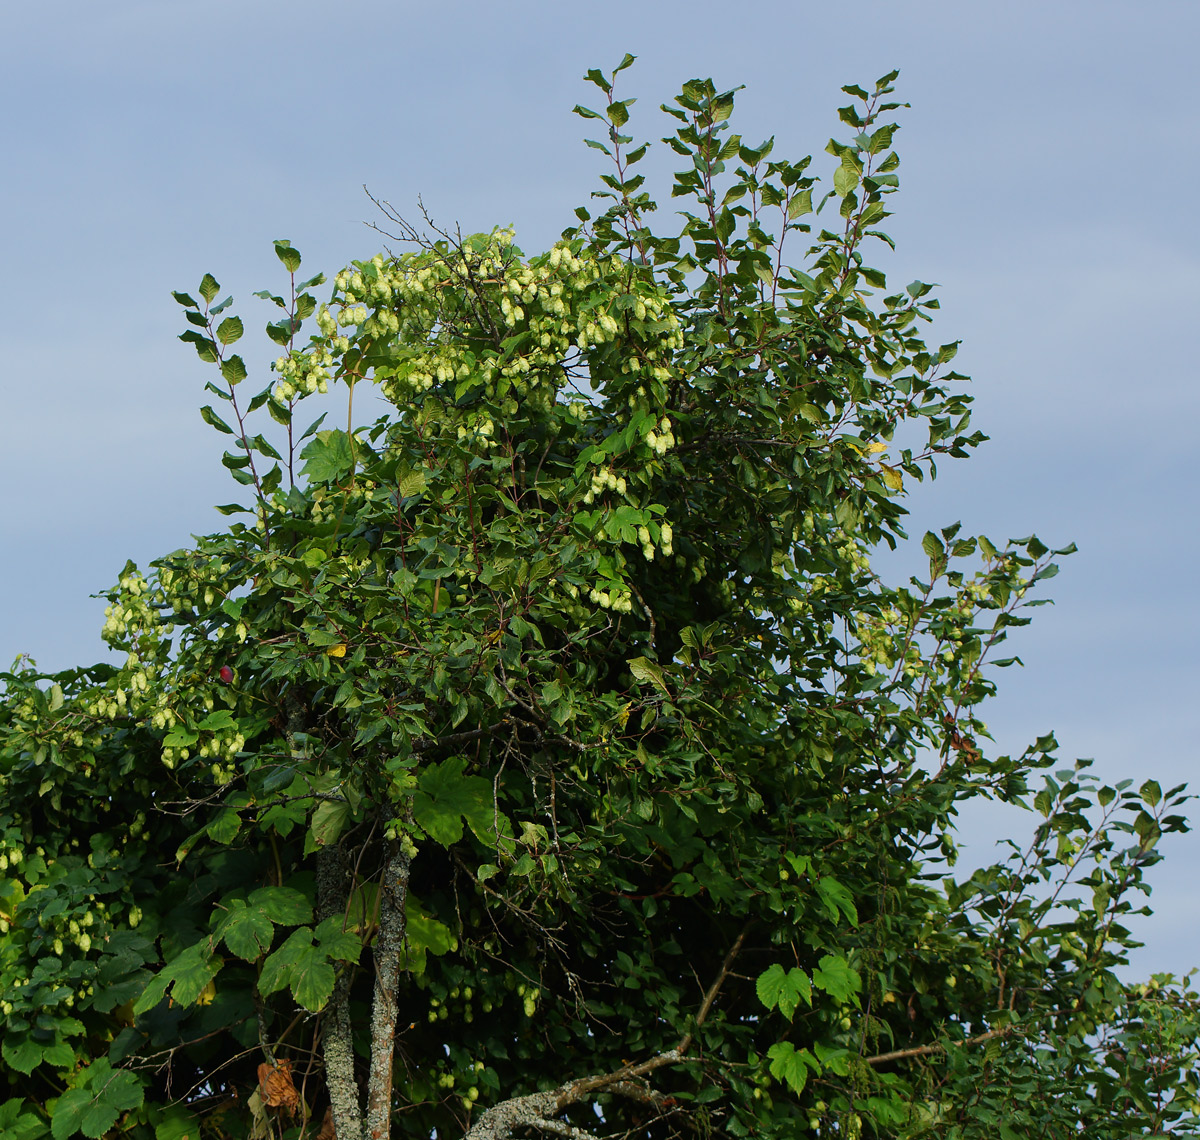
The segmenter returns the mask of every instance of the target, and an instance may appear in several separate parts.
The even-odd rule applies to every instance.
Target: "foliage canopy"
[[[104,637],[126,660],[44,676],[25,660],[7,674],[0,709],[0,980],[4,1137],[251,1137],[522,1136],[1113,1136],[1196,1131],[1197,994],[1169,977],[1135,988],[1118,980],[1161,834],[1182,829],[1183,788],[1100,786],[1082,761],[1063,767],[1048,736],[1019,756],[990,756],[981,714],[1002,644],[1067,549],[966,537],[957,525],[924,536],[925,579],[892,586],[871,568],[871,551],[902,540],[907,490],[978,443],[952,344],[927,347],[921,330],[938,304],[921,281],[893,294],[864,257],[898,185],[892,74],[850,95],[824,196],[810,158],[790,162],[732,132],[733,94],[696,79],[669,106],[681,225],[660,234],[617,83],[614,73],[588,72],[602,99],[595,146],[613,162],[597,200],[547,253],[526,257],[506,230],[464,237],[386,215],[404,249],[350,264],[321,303],[288,241],[275,246],[289,279],[267,333],[282,349],[273,383],[247,400],[239,319],[210,275],[180,301],[191,345],[215,370],[204,419],[232,441],[223,461],[250,501],[220,506],[230,525],[140,570],[129,563],[110,593]],[[982,797],[1024,806],[1037,818],[1033,840],[994,866],[955,878],[954,819],[961,803]],[[334,384],[348,392],[347,428],[302,427],[300,404]],[[368,380],[389,400],[388,415],[356,427],[353,395]]]

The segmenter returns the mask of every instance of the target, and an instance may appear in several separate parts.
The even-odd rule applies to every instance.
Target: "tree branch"
[[[337,972],[333,990],[324,1014],[325,1022],[322,1044],[327,1088],[329,1092],[336,1133],[340,1140],[362,1140],[362,1113],[359,1088],[354,1071],[353,1029],[350,1021],[348,971],[344,968]],[[319,848],[317,858],[318,915],[320,920],[345,913],[348,899],[347,869],[341,845],[336,844]]]
[[[694,1032],[704,1024],[745,940],[748,928],[743,930],[729,951],[715,979],[704,995],[692,1031],[685,1033],[676,1047],[634,1064],[630,1064],[608,1073],[578,1078],[553,1090],[510,1099],[487,1109],[463,1140],[507,1140],[517,1127],[532,1127],[554,1132],[574,1140],[593,1140],[588,1133],[552,1119],[565,1109],[600,1091],[610,1091],[645,1102],[660,1104],[664,1098],[649,1086],[634,1083],[636,1079],[658,1069],[681,1061],[694,1040]]]
[[[947,1046],[938,1043],[892,1051],[865,1058],[864,1062],[869,1065],[874,1065],[945,1052]],[[954,1044],[965,1047],[1008,1036],[1015,1032],[1014,1026],[1007,1026],[988,1031],[982,1034],[965,1039]]]
[[[374,945],[375,982],[372,1005],[371,1056],[367,1100],[367,1134],[370,1140],[385,1140],[389,1137],[392,1111],[393,1062],[398,1005],[398,993],[406,931],[405,909],[411,859],[395,840],[388,842],[380,893],[379,926]]]

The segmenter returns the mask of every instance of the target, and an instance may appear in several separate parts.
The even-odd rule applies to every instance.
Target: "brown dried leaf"
[[[266,1106],[283,1108],[294,1115],[299,1106],[300,1098],[292,1080],[290,1060],[280,1060],[275,1066],[264,1063],[258,1066],[259,1087],[263,1102]]]
[[[325,1116],[320,1131],[315,1140],[336,1140],[336,1133],[331,1106],[326,1109]]]

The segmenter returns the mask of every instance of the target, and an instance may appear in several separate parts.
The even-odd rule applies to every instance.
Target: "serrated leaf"
[[[217,327],[216,334],[222,345],[228,345],[236,342],[244,334],[244,326],[240,318],[233,316],[222,321]]]
[[[769,1071],[776,1079],[784,1082],[796,1095],[804,1090],[810,1068],[805,1062],[804,1053],[797,1051],[790,1042],[778,1042],[768,1049],[767,1055],[770,1059]]]
[[[319,846],[327,846],[335,843],[343,831],[349,816],[349,804],[342,800],[322,800],[313,812],[311,827],[313,841]]]
[[[333,482],[349,471],[352,463],[352,456],[349,438],[344,431],[333,429],[318,432],[301,452],[301,458],[307,461],[303,468],[303,473],[310,482]]]
[[[270,948],[274,929],[270,918],[259,908],[240,900],[233,900],[228,905],[228,910],[214,932],[213,939],[222,939],[233,954],[247,961],[255,961]]]
[[[400,498],[412,497],[422,493],[426,488],[427,483],[425,473],[423,469],[407,470],[402,470],[397,473],[397,488]]]
[[[835,170],[833,178],[834,193],[839,197],[845,197],[854,191],[859,181],[859,173],[855,167],[844,162]]]
[[[314,948],[301,954],[292,969],[291,989],[297,1003],[312,1013],[320,1011],[325,1005],[332,993],[336,976],[335,971],[322,952]]]
[[[362,942],[359,936],[348,930],[342,928],[344,917],[339,915],[324,920],[316,929],[315,935],[324,954],[331,959],[341,961],[357,962],[362,948]]]
[[[410,892],[405,900],[406,920],[406,948],[408,955],[407,967],[413,974],[421,974],[425,970],[427,954],[442,955],[454,949],[458,943],[450,928],[427,914],[421,904]],[[480,874],[481,881],[491,876]]]
[[[5,1034],[2,1046],[0,1046],[0,1054],[7,1066],[19,1073],[27,1075],[42,1061],[43,1047],[28,1037],[18,1037],[10,1032]]]
[[[211,274],[206,273],[203,277],[199,287],[199,291],[206,304],[210,304],[220,290],[220,286]]]
[[[465,759],[455,756],[442,763],[428,766],[419,777],[419,790],[414,798],[413,809],[416,822],[437,842],[449,847],[463,837],[464,819],[475,834],[486,842],[495,842],[495,811],[492,784],[482,777],[464,775]]]
[[[759,999],[768,1009],[777,1007],[786,1019],[791,1020],[801,997],[810,1007],[812,987],[808,976],[796,966],[785,972],[780,963],[775,963],[756,980],[756,992]]]
[[[295,925],[311,921],[312,909],[309,900],[301,891],[286,886],[267,886],[254,891],[249,897],[247,905],[257,907],[275,923],[283,925]],[[285,769],[285,774],[290,773],[291,769]]]
[[[193,1005],[201,993],[218,972],[223,964],[223,960],[210,952],[210,940],[206,937],[183,951],[163,967],[138,999],[133,1008],[134,1014],[140,1014],[158,1004],[170,987],[173,1002],[185,1006]]]
[[[221,362],[220,369],[223,378],[231,385],[236,385],[246,378],[248,373],[243,358],[235,354]]]
[[[812,985],[822,990],[839,1002],[846,1002],[855,994],[861,990],[861,978],[857,971],[851,968],[844,957],[826,954],[821,958],[817,968],[812,971]]]

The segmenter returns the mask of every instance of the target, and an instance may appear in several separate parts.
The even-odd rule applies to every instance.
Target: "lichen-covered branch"
[[[347,971],[343,968],[336,977],[333,991],[325,1010],[322,1043],[327,1085],[338,1140],[362,1140],[362,1112],[359,1088],[354,1073],[353,1031],[349,1011],[349,981]],[[341,846],[333,845],[319,849],[317,859],[318,912],[321,919],[345,912],[348,894],[347,868]]]
[[[704,995],[697,1013],[693,1030],[685,1033],[676,1047],[608,1073],[591,1075],[568,1082],[553,1090],[510,1099],[488,1109],[466,1134],[465,1140],[507,1140],[518,1127],[534,1128],[569,1137],[573,1140],[588,1140],[589,1133],[553,1118],[570,1106],[581,1102],[597,1092],[608,1091],[646,1102],[659,1104],[666,1099],[646,1084],[636,1082],[650,1072],[682,1061],[694,1040],[694,1034],[705,1022],[744,942],[747,931],[743,930],[727,954],[716,977]]]
[[[379,925],[374,947],[375,982],[372,1006],[371,1057],[367,1099],[367,1134],[370,1140],[387,1140],[390,1133],[395,1032],[398,1012],[398,995],[406,928],[405,912],[411,857],[397,841],[389,841],[380,892]],[[345,1140],[338,1126],[338,1140]]]

